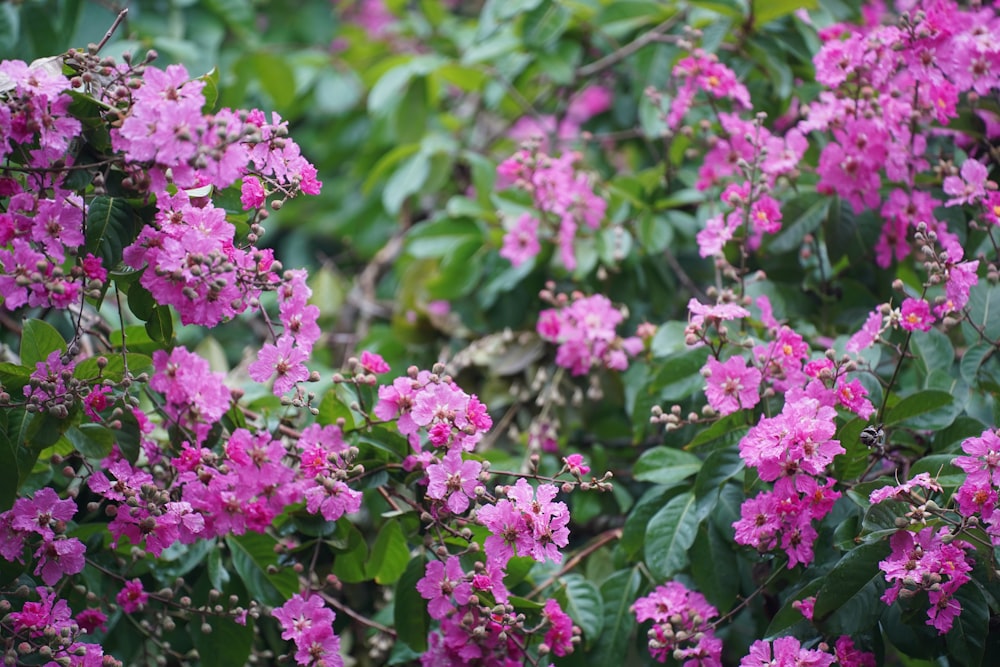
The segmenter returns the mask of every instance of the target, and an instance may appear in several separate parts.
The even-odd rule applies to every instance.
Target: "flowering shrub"
[[[32,0],[3,9],[0,38],[24,57],[0,61],[0,640],[6,664],[582,665],[587,664],[766,665],[995,664],[1000,453],[997,406],[1000,287],[995,140],[1000,133],[1000,17],[994,7],[935,0],[870,3],[856,15],[832,3],[610,3],[585,7],[546,0],[470,7],[436,0],[403,11],[387,2],[305,3],[300,17],[244,0],[173,7],[171,40],[145,32],[157,14],[118,15],[99,43],[31,60],[33,45],[76,39],[74,7],[50,17]],[[228,69],[206,72],[182,61],[207,52]],[[166,54],[135,55],[136,40],[165,44]]]

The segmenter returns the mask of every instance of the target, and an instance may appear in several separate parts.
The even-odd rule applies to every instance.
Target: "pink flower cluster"
[[[259,109],[241,115],[226,108],[213,115],[204,113],[204,81],[190,78],[183,65],[170,65],[164,70],[146,68],[141,79],[136,79],[128,112],[121,124],[111,135],[113,148],[123,153],[129,162],[144,166],[151,188],[162,193],[169,181],[182,189],[195,188],[210,184],[224,189],[243,177],[250,162],[258,175],[271,180],[276,188],[292,187],[308,194],[317,194],[321,185],[315,178],[316,169],[303,158],[296,143],[287,139],[286,126],[275,113],[269,121]]]
[[[610,369],[622,371],[628,367],[628,357],[637,355],[643,348],[643,341],[637,337],[621,338],[615,331],[618,325],[625,320],[623,313],[604,295],[585,296],[578,292],[573,292],[572,301],[565,295],[554,296],[552,300],[557,307],[541,311],[537,325],[537,331],[544,340],[558,344],[555,363],[570,370],[573,375],[586,375],[593,366],[603,366]]]
[[[574,270],[577,264],[574,244],[580,225],[597,230],[603,221],[607,206],[606,202],[594,192],[590,176],[575,169],[581,155],[569,151],[556,158],[542,152],[522,149],[499,165],[497,171],[499,178],[498,187],[502,189],[512,187],[528,192],[538,215],[524,214],[506,233],[500,255],[518,266],[531,259],[540,252],[539,235],[543,231],[545,236],[554,236],[559,246],[562,263],[569,270]]]
[[[689,56],[681,59],[674,67],[672,73],[674,79],[680,82],[675,98],[672,100],[667,118],[667,126],[674,131],[679,127],[683,118],[691,108],[695,95],[700,91],[705,93],[716,99],[728,99],[744,109],[749,109],[751,105],[750,95],[745,86],[739,82],[734,72],[727,66],[719,62],[716,56],[697,49]]]
[[[881,212],[886,221],[877,250],[878,264],[886,268],[894,255],[898,259],[909,254],[906,228],[922,221],[935,229],[939,228],[932,211],[940,202],[913,188],[917,174],[928,169],[927,144],[934,127],[947,124],[958,116],[957,103],[966,94],[986,95],[1000,86],[997,64],[1000,54],[984,26],[996,23],[994,8],[965,9],[951,0],[941,0],[908,14],[905,21],[871,22],[864,27],[840,25],[822,31],[826,42],[814,59],[817,81],[832,88],[807,107],[807,119],[798,125],[801,132],[829,131],[834,139],[822,149],[818,169],[820,189],[844,197],[857,212],[880,207],[882,176],[903,186],[893,189]],[[944,184],[949,204],[986,204],[985,167],[973,158],[963,164],[961,176],[947,177]]]
[[[16,499],[11,509],[0,514],[0,557],[9,562],[24,562],[25,547],[34,547],[35,568],[34,572],[48,586],[54,585],[65,575],[71,575],[83,571],[85,546],[79,539],[66,537],[67,524],[77,512],[76,504],[72,500],[59,498],[57,493],[49,487],[44,487],[36,492],[32,498],[21,497]]]
[[[562,147],[579,139],[581,126],[593,117],[610,109],[612,101],[612,92],[601,85],[591,85],[580,90],[570,101],[562,118],[558,119],[553,115],[525,116],[521,117],[510,130],[509,136],[516,141],[536,141],[540,150],[549,153],[551,138],[555,137]]]
[[[340,638],[334,633],[333,622],[337,615],[324,604],[319,594],[306,597],[296,594],[281,606],[274,609],[271,614],[282,626],[282,639],[294,641],[296,650],[294,657],[297,664],[307,667],[343,667],[344,661],[340,654]]]
[[[648,595],[637,599],[632,608],[639,623],[652,619],[653,625],[648,634],[650,654],[660,662],[664,662],[671,656],[684,667],[721,667],[722,640],[715,636],[712,619],[719,617],[719,612],[700,593],[690,590],[678,582],[672,581],[658,587]]]
[[[906,530],[899,531],[890,538],[891,554],[878,564],[890,585],[881,598],[887,604],[892,604],[904,589],[909,596],[922,590],[927,592],[929,603],[927,624],[936,628],[941,635],[949,632],[955,619],[961,612],[961,604],[954,596],[955,592],[970,579],[969,573],[973,570],[973,560],[968,551],[974,551],[973,545],[963,540],[955,540],[947,527],[937,530],[929,526],[916,533]]]
[[[491,565],[501,569],[505,568],[510,558],[517,556],[530,556],[540,562],[548,560],[558,563],[562,561],[562,555],[558,548],[567,546],[569,534],[568,525],[570,517],[567,506],[562,501],[553,501],[560,490],[553,484],[541,484],[535,490],[523,479],[518,479],[515,485],[503,487],[506,498],[480,508],[477,514],[478,521],[489,529],[491,534],[486,540],[484,546],[488,561]]]
[[[279,396],[288,392],[298,383],[307,380],[310,374],[304,363],[309,359],[313,346],[322,334],[317,323],[320,314],[318,306],[307,303],[313,292],[306,282],[307,276],[305,270],[294,270],[285,272],[284,281],[278,289],[279,316],[284,329],[274,344],[266,343],[259,352],[257,360],[248,365],[248,373],[253,380],[263,383],[274,377],[273,392]]]
[[[223,373],[212,371],[207,360],[179,345],[168,353],[162,350],[155,351],[153,356],[154,372],[150,380],[150,388],[163,394],[164,402],[162,408],[169,419],[189,433],[192,441],[199,444],[203,442],[211,429],[229,409],[232,401],[229,389],[225,386]]]
[[[818,667],[875,667],[876,662],[873,654],[858,650],[849,636],[842,636],[836,641],[833,653],[827,653],[828,648],[825,644],[816,649],[805,649],[796,637],[778,637],[773,642],[758,640],[751,645],[749,652],[739,663],[739,667],[797,667],[801,666]]]
[[[42,643],[48,649],[49,665],[71,665],[75,667],[120,667],[122,663],[109,655],[105,655],[100,644],[78,641],[81,635],[98,628],[107,619],[101,611],[91,609],[83,610],[74,615],[65,599],[60,599],[52,589],[39,587],[34,590],[40,599],[26,601],[19,611],[13,611],[0,622],[0,627],[11,632],[12,636],[27,637]]]
[[[409,376],[396,378],[391,385],[380,385],[378,392],[379,400],[373,411],[376,416],[385,421],[397,421],[398,431],[407,438],[417,453],[417,458],[424,463],[431,463],[429,452],[423,452],[424,437],[434,447],[471,451],[492,426],[492,421],[483,403],[474,395],[468,395],[455,383],[444,380],[428,371],[418,371]]]
[[[990,537],[994,545],[1000,545],[1000,514],[997,513],[998,495],[1000,488],[1000,437],[996,431],[986,430],[979,436],[966,439],[962,444],[964,454],[955,458],[953,464],[968,475],[955,495],[959,510],[963,516],[970,517],[976,516]]]
[[[752,188],[749,182],[738,184],[733,183],[727,186],[721,196],[721,202],[732,209],[726,215],[719,214],[708,219],[705,227],[695,236],[699,246],[699,254],[703,257],[721,255],[725,244],[733,238],[742,226],[750,248],[758,247],[763,233],[773,234],[780,231],[782,216],[778,202],[759,188]]]

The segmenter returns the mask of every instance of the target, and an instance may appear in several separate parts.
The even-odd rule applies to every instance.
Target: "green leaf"
[[[582,630],[587,645],[591,647],[600,635],[603,625],[603,603],[598,587],[579,574],[568,574],[561,579],[563,588],[555,595],[563,609]]]
[[[188,629],[195,646],[202,656],[211,656],[211,665],[218,667],[241,667],[247,664],[255,636],[252,618],[248,618],[245,625],[238,624],[233,619],[209,614],[198,622],[188,622]],[[207,622],[212,631],[206,633],[201,626]]]
[[[477,224],[466,219],[454,219],[445,217],[413,227],[406,237],[406,254],[418,258],[440,258],[445,257],[454,252],[456,247],[467,243],[484,244],[486,240],[482,228]]]
[[[713,605],[720,609],[728,609],[735,601],[740,587],[740,574],[736,551],[733,544],[723,537],[711,522],[704,522],[700,527],[690,552],[691,564],[691,571],[698,589]]]
[[[405,92],[393,115],[397,141],[402,144],[406,144],[420,141],[426,131],[428,111],[428,77],[421,76],[410,79]]]
[[[286,108],[292,106],[296,97],[296,89],[294,71],[285,58],[272,51],[267,52],[257,52],[249,55],[250,66],[260,84],[277,108]]]
[[[162,305],[157,305],[152,308],[151,316],[146,322],[145,327],[146,331],[152,340],[160,343],[167,344],[171,343],[173,336],[173,318],[171,310],[168,306]]]
[[[137,233],[132,209],[124,198],[97,196],[91,202],[87,212],[86,227],[86,237],[84,251],[100,258],[104,267],[108,270],[114,270],[122,260],[123,249],[134,241]]]
[[[7,432],[8,421],[7,416],[12,411],[5,409],[0,412],[0,514],[11,508],[20,485],[17,454],[20,446],[19,441]]]
[[[8,54],[12,52],[18,41],[20,30],[20,23],[18,11],[13,2],[5,2],[0,5],[0,53]]]
[[[645,539],[647,526],[652,517],[659,511],[670,496],[670,490],[662,487],[652,487],[645,493],[629,512],[622,530],[622,535],[620,542],[622,548],[630,558],[634,558],[637,554],[641,553]]]
[[[942,391],[930,390],[924,390],[906,397],[888,411],[884,421],[885,426],[896,425],[914,417],[928,413],[943,407],[951,405],[954,399],[950,393]]]
[[[955,359],[955,350],[947,336],[936,328],[927,332],[915,331],[911,334],[911,346],[927,375],[936,370],[950,371]]]
[[[962,356],[960,364],[960,376],[968,382],[973,383],[977,377],[980,366],[992,355],[995,347],[992,343],[980,342],[968,348]]]
[[[603,631],[598,645],[592,651],[590,665],[622,665],[628,650],[629,640],[636,625],[635,616],[630,607],[635,601],[641,581],[641,576],[638,568],[616,572],[607,578],[601,586],[600,592],[603,603]]]
[[[0,410],[0,442],[6,442],[13,457],[14,465],[14,476],[6,475],[13,478],[15,482],[12,488],[0,487],[7,493],[12,493],[16,491],[29,475],[42,449],[29,447],[27,443],[27,432],[33,416],[22,408],[7,408]],[[0,464],[5,465],[9,459],[5,456]],[[4,446],[0,444],[0,452]]]
[[[689,443],[685,446],[686,450],[706,447],[716,450],[737,444],[743,437],[749,429],[746,416],[743,412],[739,411],[723,418],[713,424],[708,428],[703,430]]]
[[[571,11],[559,2],[552,1],[543,3],[525,15],[524,19],[523,30],[524,39],[527,46],[538,49],[543,49],[557,40],[566,30],[570,23],[572,16]]]
[[[633,469],[635,479],[665,485],[671,485],[681,481],[698,472],[702,465],[702,461],[696,456],[680,450],[659,446],[651,449],[643,453],[636,462]]]
[[[321,400],[317,415],[317,423],[324,426],[336,424],[338,419],[344,419],[346,428],[350,429],[359,426],[363,421],[363,416],[350,409],[349,405],[358,401],[357,396],[353,394],[352,390],[343,384],[337,384],[326,392]]]
[[[8,362],[0,362],[0,385],[5,391],[13,396],[18,394],[29,381],[31,372],[35,369]]]
[[[51,352],[56,351],[64,354],[68,348],[61,334],[50,324],[44,321],[35,319],[28,319],[23,324],[20,354],[22,365],[34,371],[37,363],[45,361]]]
[[[72,424],[72,418],[59,418],[46,411],[35,414],[28,425],[25,435],[25,442],[31,449],[40,450],[53,445],[60,440],[65,432]]]
[[[81,424],[80,426],[69,428],[65,434],[67,438],[73,445],[75,449],[86,457],[92,459],[103,459],[111,453],[114,442],[114,434],[110,429],[100,424]]]
[[[421,151],[409,156],[390,177],[386,183],[382,195],[382,202],[387,212],[394,215],[399,213],[406,199],[419,191],[423,186],[430,172],[431,160],[425,152]]]
[[[673,498],[651,519],[646,531],[645,548],[645,560],[651,572],[660,580],[667,580],[688,564],[688,552],[696,537],[700,518],[696,510],[696,501],[693,493],[686,493]]]
[[[334,560],[332,571],[341,580],[348,583],[357,583],[371,579],[365,569],[369,556],[369,549],[364,536],[357,527],[343,516],[337,523],[337,529],[330,541],[334,543],[338,543]]]
[[[867,544],[863,544],[844,555],[827,575],[823,585],[817,593],[813,616],[825,629],[829,628],[831,632],[842,632],[848,634],[860,631],[877,620],[884,606],[878,598],[885,586],[885,578],[878,565],[891,552],[887,539]],[[847,630],[848,626],[856,629]]]
[[[989,340],[997,340],[1000,336],[1000,285],[992,285],[982,281],[971,288],[967,308],[969,312],[969,322],[979,323],[983,329],[983,335]],[[979,333],[966,323],[962,326],[966,331],[966,340],[979,340]]]
[[[799,9],[815,9],[817,6],[817,0],[753,0],[751,4],[755,26],[759,27],[768,24],[776,19],[791,13]]]
[[[831,198],[815,194],[798,197],[782,207],[784,217],[793,221],[782,226],[782,230],[765,247],[770,251],[776,253],[784,253],[800,249],[806,236],[815,231],[827,216],[831,203]]]
[[[113,429],[114,439],[123,455],[130,463],[135,464],[139,456],[141,441],[141,430],[137,419],[132,411],[127,410],[123,412],[119,420],[121,424],[120,428]]]
[[[403,574],[410,559],[410,554],[406,538],[397,520],[391,519],[381,529],[371,551],[370,558],[366,566],[367,576],[374,579],[379,585],[390,585],[398,580]]]
[[[794,603],[810,596],[814,596],[824,582],[823,578],[813,580],[789,597],[772,619],[763,636],[770,637],[782,636],[790,634],[797,636],[790,629],[800,624],[807,623],[800,610],[793,607]]]
[[[228,534],[225,539],[232,556],[233,567],[239,575],[251,596],[255,599],[272,606],[279,606],[299,591],[298,575],[290,568],[278,566],[275,548],[277,544],[276,540],[268,535],[259,533],[247,533],[243,535]]]
[[[954,596],[961,604],[961,613],[955,618],[951,630],[945,635],[950,656],[955,658],[957,663],[966,667],[977,667],[982,664],[988,635],[990,631],[990,610],[982,591],[973,583],[959,587]]]
[[[413,558],[409,562],[395,589],[393,615],[398,641],[404,643],[419,654],[427,651],[427,637],[430,624],[430,620],[427,610],[427,603],[417,590],[417,583],[424,577],[426,561],[422,558]]]

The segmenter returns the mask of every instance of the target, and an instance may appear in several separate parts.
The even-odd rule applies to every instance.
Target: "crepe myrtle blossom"
[[[890,585],[881,598],[884,603],[893,604],[904,588],[911,593],[926,589],[930,603],[926,623],[938,630],[939,634],[945,634],[951,630],[954,620],[962,611],[961,603],[954,597],[955,592],[970,579],[973,562],[968,552],[974,552],[973,545],[963,540],[954,539],[947,526],[937,529],[929,525],[916,533],[906,530],[897,531],[890,539],[891,554],[878,564]]]
[[[281,639],[294,641],[296,649],[294,659],[296,664],[306,667],[343,667],[344,661],[340,654],[340,638],[334,633],[333,624],[337,614],[325,605],[320,595],[315,594],[304,597],[297,592],[282,605],[272,610],[271,614],[280,624],[282,628]]]
[[[283,395],[292,389],[298,383],[308,380],[310,373],[304,362],[309,359],[309,354],[300,348],[294,346],[294,341],[291,336],[284,334],[277,339],[275,344],[266,343],[261,349],[256,360],[249,365],[247,370],[252,380],[263,383],[274,377],[273,393],[278,396]]]
[[[585,375],[593,366],[602,365],[609,369],[623,371],[628,367],[628,357],[637,355],[644,347],[642,340],[635,336],[623,338],[616,333],[616,327],[625,320],[622,312],[604,295],[585,296],[574,292],[572,302],[567,304],[561,299],[557,300],[559,307],[545,310],[540,313],[536,329],[543,339],[557,344],[555,364],[570,370],[573,375]]]
[[[445,562],[434,560],[429,561],[425,567],[425,575],[417,583],[416,588],[423,598],[428,600],[428,612],[433,619],[441,619],[453,612],[455,605],[462,606],[468,603],[472,590],[472,586],[466,579],[466,575],[457,556],[449,556]]]
[[[562,562],[562,554],[558,548],[567,546],[569,535],[568,525],[570,517],[566,503],[554,500],[559,488],[551,484],[540,484],[536,491],[525,479],[518,479],[515,485],[505,487],[506,498],[484,506],[477,511],[477,521],[488,528],[492,534],[485,539],[484,547],[488,561],[503,568],[512,556],[530,556],[540,562],[550,560],[556,563]]]
[[[753,408],[760,401],[759,388],[762,376],[760,370],[752,366],[748,366],[746,359],[741,356],[734,356],[722,363],[714,357],[709,357],[701,373],[707,380],[706,394],[709,404],[721,417],[743,409]]]
[[[443,501],[448,510],[455,514],[463,514],[468,508],[471,500],[476,498],[476,490],[480,485],[479,476],[482,470],[482,463],[473,460],[463,461],[459,450],[452,449],[444,457],[441,462],[430,465],[426,469],[428,477],[427,497]]]
[[[672,656],[686,666],[721,667],[722,640],[715,636],[711,620],[719,616],[718,610],[708,602],[702,594],[688,589],[681,582],[671,581],[658,587],[648,595],[638,598],[631,608],[638,622],[653,621],[653,625],[649,632],[649,649],[652,656],[662,663]]]

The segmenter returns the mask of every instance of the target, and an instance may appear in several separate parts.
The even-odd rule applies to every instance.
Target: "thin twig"
[[[671,17],[617,50],[600,59],[580,68],[577,73],[580,77],[589,77],[605,69],[614,65],[628,57],[648,44],[655,41],[677,23],[683,15],[682,11]]]
[[[556,574],[550,577],[540,584],[525,597],[529,599],[534,597],[547,587],[553,583],[561,576],[575,568],[583,559],[607,544],[621,538],[622,534],[622,528],[614,528],[601,533],[595,540],[573,556],[566,563]]]
[[[126,17],[128,13],[128,7],[121,9],[111,26],[105,34],[101,41],[96,46],[95,53],[98,53],[106,44],[109,41],[113,34]]]

